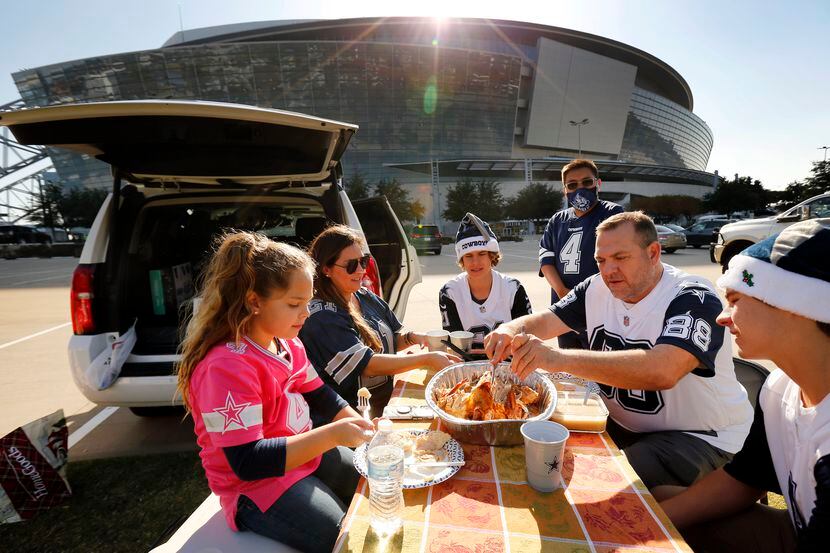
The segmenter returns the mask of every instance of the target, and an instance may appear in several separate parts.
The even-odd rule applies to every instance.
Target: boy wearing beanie
[[[751,551],[755,552],[828,551],[830,543],[830,355],[830,219],[800,222],[742,252],[730,261],[728,271],[717,283],[725,289],[728,306],[717,321],[731,331],[743,358],[770,359],[780,368],[770,374],[761,391],[753,424],[742,450],[724,467],[686,489],[659,487],[652,492],[695,551]],[[755,502],[769,491],[784,495],[788,510],[777,510]]]

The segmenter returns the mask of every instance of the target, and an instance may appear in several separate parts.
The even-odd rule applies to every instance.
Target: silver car
[[[683,233],[672,230],[672,229],[662,225],[656,225],[658,236],[658,241],[660,244],[662,249],[668,254],[674,253],[678,249],[682,249],[686,247],[687,243],[686,237]]]

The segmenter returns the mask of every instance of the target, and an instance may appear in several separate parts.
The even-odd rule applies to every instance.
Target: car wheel
[[[676,250],[676,248],[669,248],[665,249],[665,251],[667,254],[671,254],[675,252]]]
[[[441,248],[439,248],[434,250],[433,251],[435,255],[440,255],[441,253]]]
[[[184,415],[184,407],[180,406],[159,406],[157,407],[129,407],[130,411],[135,415],[141,417],[155,417],[176,416],[180,417]]]
[[[695,244],[692,246],[696,249],[700,249],[702,246],[699,244]]]

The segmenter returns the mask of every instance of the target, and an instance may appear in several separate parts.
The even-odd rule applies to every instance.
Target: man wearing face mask
[[[563,297],[577,284],[599,272],[594,256],[597,226],[610,216],[623,212],[623,208],[615,203],[599,200],[598,196],[601,184],[595,163],[587,159],[575,159],[562,167],[563,192],[570,206],[554,214],[549,221],[540,242],[539,258],[540,266],[539,276],[544,276],[551,287],[551,305]],[[558,337],[559,347],[565,349],[588,349],[588,340],[584,333],[571,332]]]

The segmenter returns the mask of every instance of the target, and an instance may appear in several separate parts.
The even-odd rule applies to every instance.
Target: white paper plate
[[[403,489],[411,489],[427,487],[446,481],[453,476],[460,470],[461,466],[449,467],[418,467],[410,466],[405,468],[403,483]],[[445,454],[445,461],[454,462],[461,462],[465,461],[463,450],[459,442],[451,438],[443,447]],[[369,444],[363,444],[354,451],[353,462],[356,469],[363,477],[367,477],[367,470],[366,455]],[[407,431],[416,436],[430,431],[421,429],[400,429],[395,432]]]

